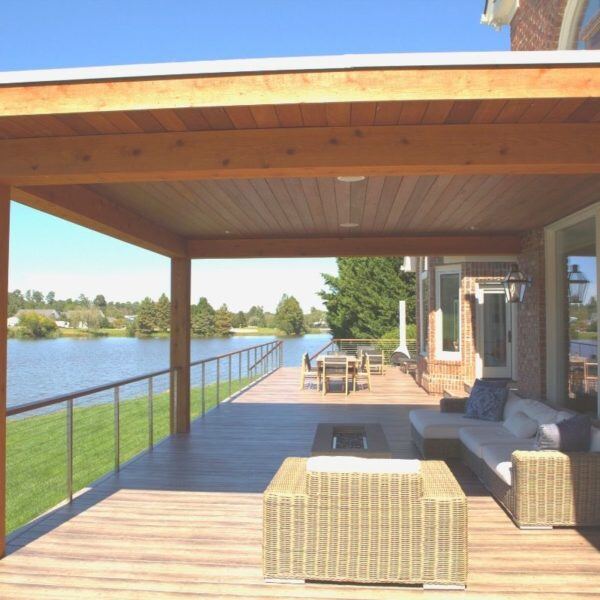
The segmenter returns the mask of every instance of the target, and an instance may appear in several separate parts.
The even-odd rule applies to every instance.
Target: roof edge
[[[387,68],[410,68],[510,66],[600,65],[600,50],[558,50],[554,51],[526,51],[400,53],[376,54],[353,54],[318,56],[237,59],[84,67],[0,72],[0,85],[16,85],[122,79],[163,78],[193,76],[271,72],[368,69]]]

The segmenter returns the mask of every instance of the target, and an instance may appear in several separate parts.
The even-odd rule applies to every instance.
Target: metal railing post
[[[119,388],[118,386],[114,388],[114,438],[115,460],[115,471],[119,471],[120,465],[120,399]]]
[[[219,405],[220,401],[220,358],[217,358],[216,363],[216,370],[217,368],[216,377],[216,402],[217,406]]]
[[[238,393],[242,388],[242,353],[241,351],[237,353],[238,359]]]
[[[153,379],[151,376],[148,381],[148,436],[148,447],[151,448],[153,447],[154,434],[153,429],[154,425],[153,424]]]
[[[231,398],[232,392],[232,358],[231,354],[229,354],[228,359],[228,398]]]
[[[280,342],[279,359],[279,366],[282,367],[283,367],[283,342]]]
[[[67,496],[70,503],[73,499],[73,399],[69,399],[67,402],[67,424],[66,422],[67,429],[66,433],[67,449],[67,479],[66,483],[67,487]]]
[[[204,361],[201,366],[201,411],[203,417],[205,414],[205,384],[206,364]]]

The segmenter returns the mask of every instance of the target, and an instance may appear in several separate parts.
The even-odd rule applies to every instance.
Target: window
[[[430,303],[429,302],[429,282],[428,261],[427,257],[422,257],[420,260],[419,278],[420,314],[420,351],[422,355],[426,355],[428,350],[429,322]]]
[[[449,268],[439,267],[436,272],[436,353],[439,359],[460,360],[460,287],[461,277],[460,270],[455,267]]]

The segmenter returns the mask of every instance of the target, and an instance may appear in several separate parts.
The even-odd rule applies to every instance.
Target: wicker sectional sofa
[[[460,458],[465,462],[509,513],[516,525],[522,528],[548,528],[560,526],[600,526],[600,429],[593,428],[591,452],[564,453],[557,451],[537,451],[534,438],[518,438],[503,426],[503,422],[492,422],[466,418],[463,414],[467,398],[443,398],[439,409],[417,409],[410,412],[410,418],[413,441],[425,458]],[[504,421],[519,410],[539,423],[554,423],[573,415],[568,411],[558,411],[539,401],[521,398],[511,391],[503,412]]]
[[[367,471],[351,467],[347,457],[316,457],[335,460],[333,471],[314,471],[306,458],[286,458],[264,494],[263,570],[267,581],[290,582],[305,580],[378,584],[412,584],[426,587],[465,588],[467,574],[467,498],[443,461],[405,461],[394,459],[383,460],[385,470],[390,463],[417,463],[409,472]],[[379,459],[353,459],[375,465]]]

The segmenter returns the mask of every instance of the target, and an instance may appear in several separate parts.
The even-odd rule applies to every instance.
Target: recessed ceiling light
[[[351,222],[347,222],[345,223],[341,223],[340,222],[339,227],[344,228],[354,228],[359,227],[359,224],[357,223]]]
[[[225,230],[224,232],[225,234],[229,234],[232,233],[228,230]]]
[[[365,178],[365,176],[358,175],[356,176],[338,176],[337,179],[338,181],[346,183],[351,183],[363,181]]]

